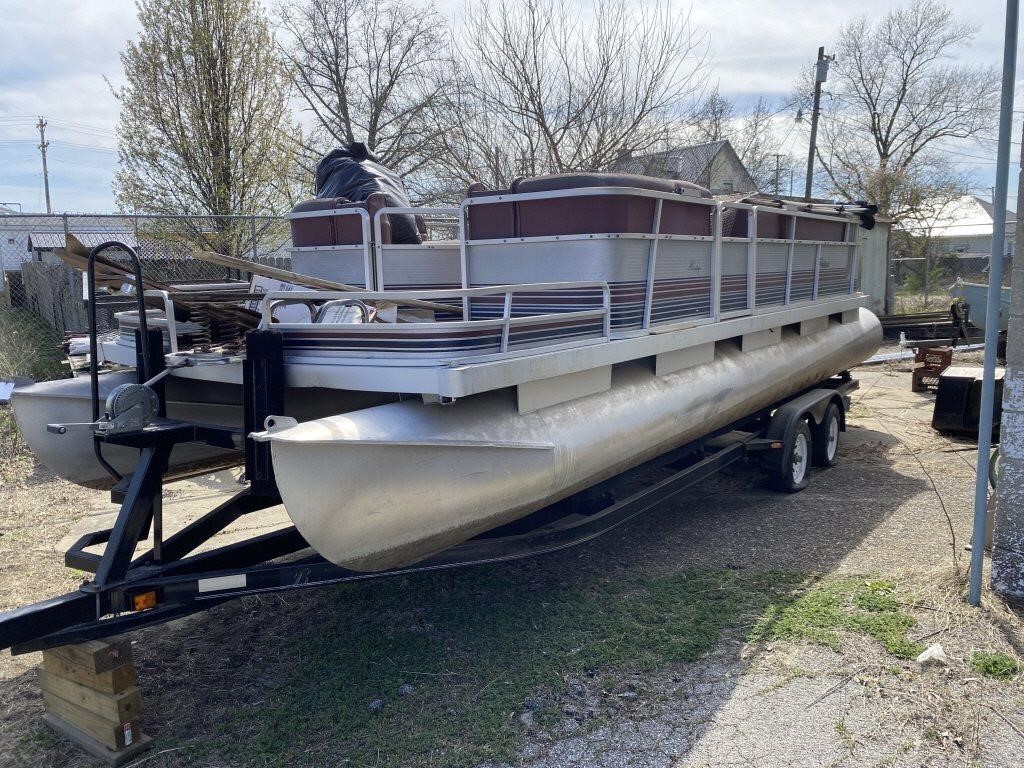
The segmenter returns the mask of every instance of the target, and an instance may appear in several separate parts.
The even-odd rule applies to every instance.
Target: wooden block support
[[[152,738],[144,734],[139,734],[138,738],[130,745],[121,750],[113,750],[89,734],[52,712],[48,712],[43,715],[43,722],[57,734],[68,739],[79,746],[89,754],[116,768],[123,765],[137,756],[151,746]]]
[[[121,693],[136,684],[136,673],[134,665],[130,662],[110,670],[98,673],[90,671],[88,668],[69,662],[66,658],[43,651],[43,669],[51,675],[75,682],[101,692],[109,694]]]
[[[38,672],[46,713],[43,721],[59,734],[65,736],[91,754],[112,765],[119,765],[149,745],[151,739],[140,732],[138,721],[141,711],[141,693],[137,685],[130,644],[126,638],[105,641],[91,641],[81,644],[50,649],[43,652],[43,663]]]
[[[133,661],[130,642],[127,638],[116,638],[111,640],[95,641],[89,641],[75,645],[70,645],[49,649],[45,653],[83,668],[95,674],[112,670]]]
[[[133,721],[141,714],[141,693],[136,685],[118,693],[105,693],[73,681],[50,674],[44,669],[39,669],[38,673],[43,692],[51,694],[111,721],[122,723]]]
[[[57,715],[86,733],[110,749],[114,750],[123,749],[138,738],[140,731],[137,722],[119,723],[107,719],[91,711],[78,706],[44,690],[43,693],[44,705],[47,712]]]

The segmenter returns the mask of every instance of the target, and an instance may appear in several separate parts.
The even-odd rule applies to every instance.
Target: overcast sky
[[[45,211],[36,122],[40,114],[46,117],[51,196],[54,211],[114,212],[111,182],[117,165],[115,127],[119,108],[107,82],[117,85],[123,80],[118,53],[139,30],[132,0],[0,0],[0,203],[19,203],[25,211]],[[883,15],[894,3],[868,0],[857,2],[830,0],[719,0],[677,4],[681,13],[691,10],[693,22],[708,33],[715,80],[724,94],[745,105],[759,96],[780,97],[789,93],[798,72],[815,56],[818,45],[828,46],[839,23],[855,14]],[[951,4],[962,18],[981,28],[971,48],[961,52],[964,60],[1001,66],[1004,4],[993,0],[955,0]],[[976,171],[980,190],[993,183],[995,151],[992,147],[959,148],[958,162]],[[794,154],[806,153],[806,134],[785,115],[779,116],[779,126]],[[446,16],[455,17],[464,0],[440,0],[436,5]],[[1011,209],[1015,194],[1017,165],[1011,169]],[[1018,105],[1024,105],[1024,79],[1018,78]],[[1015,141],[1021,136],[1018,119]]]

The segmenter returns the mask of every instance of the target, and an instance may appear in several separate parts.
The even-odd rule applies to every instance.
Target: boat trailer
[[[810,455],[797,456],[798,445],[809,455],[808,430],[837,441],[856,381],[846,372],[737,421],[724,428],[504,526],[492,530],[414,565],[378,572],[357,572],[329,562],[313,551],[294,526],[200,552],[195,551],[242,516],[280,504],[268,442],[257,442],[248,436],[265,425],[267,417],[284,413],[284,365],[282,335],[273,329],[248,332],[243,375],[244,430],[166,419],[163,387],[153,386],[158,399],[152,419],[138,429],[92,431],[100,463],[104,445],[121,445],[140,450],[134,473],[116,479],[110,499],[121,506],[113,527],[83,535],[65,554],[65,565],[93,574],[76,591],[0,614],[0,647],[19,654],[116,635],[193,614],[241,596],[361,581],[519,559],[554,552],[596,538],[751,454],[759,456],[780,489],[794,491],[806,486],[806,475],[791,475],[799,457],[807,471]],[[188,441],[244,451],[246,488],[172,535],[163,536],[162,493],[172,448]],[[164,371],[161,331],[144,327],[136,330],[139,385]],[[152,537],[152,548],[136,557],[137,545]],[[648,479],[659,468],[659,480]],[[88,551],[103,544],[102,553]]]
[[[596,538],[749,455],[758,454],[778,471],[786,464],[787,436],[810,410],[822,411],[837,400],[845,407],[856,382],[845,374],[586,490],[412,566],[371,573],[353,571],[326,561],[312,550],[293,526],[192,555],[197,548],[244,515],[280,504],[267,444],[244,437],[247,488],[166,539],[162,529],[162,489],[169,453],[176,443],[195,441],[228,447],[242,436],[227,428],[159,419],[138,432],[94,437],[98,442],[139,448],[137,469],[111,489],[111,500],[121,505],[114,527],[84,535],[65,553],[65,565],[94,574],[74,592],[0,614],[0,646],[18,654],[115,635],[196,613],[240,596],[336,584],[512,560],[554,552]],[[283,370],[279,335],[273,331],[253,331],[248,335],[244,378],[246,434],[270,414],[282,412]],[[672,472],[640,490],[618,497],[621,490],[658,467]],[[152,548],[135,558],[136,546],[152,533]],[[102,554],[86,551],[103,543]]]

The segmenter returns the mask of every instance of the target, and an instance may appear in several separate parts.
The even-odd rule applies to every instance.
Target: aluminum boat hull
[[[62,435],[47,432],[47,424],[90,422],[92,418],[89,376],[42,382],[16,388],[12,395],[13,410],[20,433],[38,460],[64,479],[90,488],[108,488],[114,482],[95,458],[91,431],[70,431]],[[243,422],[241,385],[170,376],[166,381],[167,413],[169,418],[241,429]],[[310,419],[387,402],[392,397],[379,394],[317,388],[286,390],[286,412],[300,418]],[[171,453],[169,467],[172,473],[222,466],[233,458],[242,463],[243,452],[211,447],[197,442],[177,445]],[[137,449],[104,444],[103,457],[120,473],[127,474],[134,470],[139,454]],[[135,371],[105,372],[98,377],[101,408],[109,392],[119,384],[137,381]]]
[[[833,321],[824,329],[805,337],[787,329],[778,344],[745,353],[733,342],[720,342],[714,361],[658,377],[647,360],[615,366],[611,390],[520,415],[511,388],[478,395],[444,406],[404,401],[272,430],[259,436],[271,441],[276,478],[287,511],[301,534],[327,560],[359,571],[375,571],[411,564],[492,528],[507,523],[678,446],[701,437],[863,361],[877,350],[882,337],[878,319],[864,308],[853,322]]]

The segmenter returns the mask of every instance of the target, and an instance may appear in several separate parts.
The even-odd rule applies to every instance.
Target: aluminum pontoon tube
[[[820,332],[805,337],[786,330],[778,345],[744,353],[733,343],[720,343],[714,362],[658,377],[644,360],[615,368],[611,390],[520,416],[511,389],[487,393],[442,406],[403,401],[260,433],[257,439],[270,439],[277,482],[286,509],[301,534],[325,559],[355,570],[374,571],[412,563],[493,527],[501,525],[732,422],[859,363],[877,350],[881,339],[880,323],[873,314],[863,308],[854,322],[833,322]]]
[[[47,432],[47,423],[92,422],[92,402],[89,377],[80,377],[36,383],[16,388],[12,394],[13,411],[20,433],[38,460],[64,479],[86,487],[107,488],[114,482],[99,464],[94,453],[92,432],[78,431],[59,434]],[[168,379],[167,410],[169,418],[240,428],[242,424],[239,387],[234,402],[228,398],[200,398],[197,383]],[[171,468],[196,467],[221,463],[233,454],[242,457],[240,453],[197,443],[175,445],[170,458]],[[138,460],[139,450],[109,445],[104,447],[104,457],[121,474],[131,474]],[[111,390],[120,384],[138,382],[135,371],[101,373],[96,379],[101,407]]]
[[[92,405],[89,378],[76,378],[41,382],[16,388],[12,395],[13,410],[21,434],[37,459],[61,477],[74,483],[93,488],[108,488],[114,482],[95,459],[92,432],[79,430],[58,435],[47,431],[47,424],[92,421]],[[243,423],[242,386],[235,384],[171,376],[165,378],[168,418],[241,429]],[[317,388],[288,388],[285,394],[286,413],[300,419],[312,419],[376,405],[394,399],[390,394]],[[174,447],[170,457],[170,469],[201,469],[207,466],[219,466],[234,456],[241,464],[243,453],[197,443],[182,443]],[[138,460],[139,450],[108,444],[104,449],[104,456],[122,474],[132,473]],[[134,370],[101,373],[97,378],[101,406],[114,386],[138,380]]]

